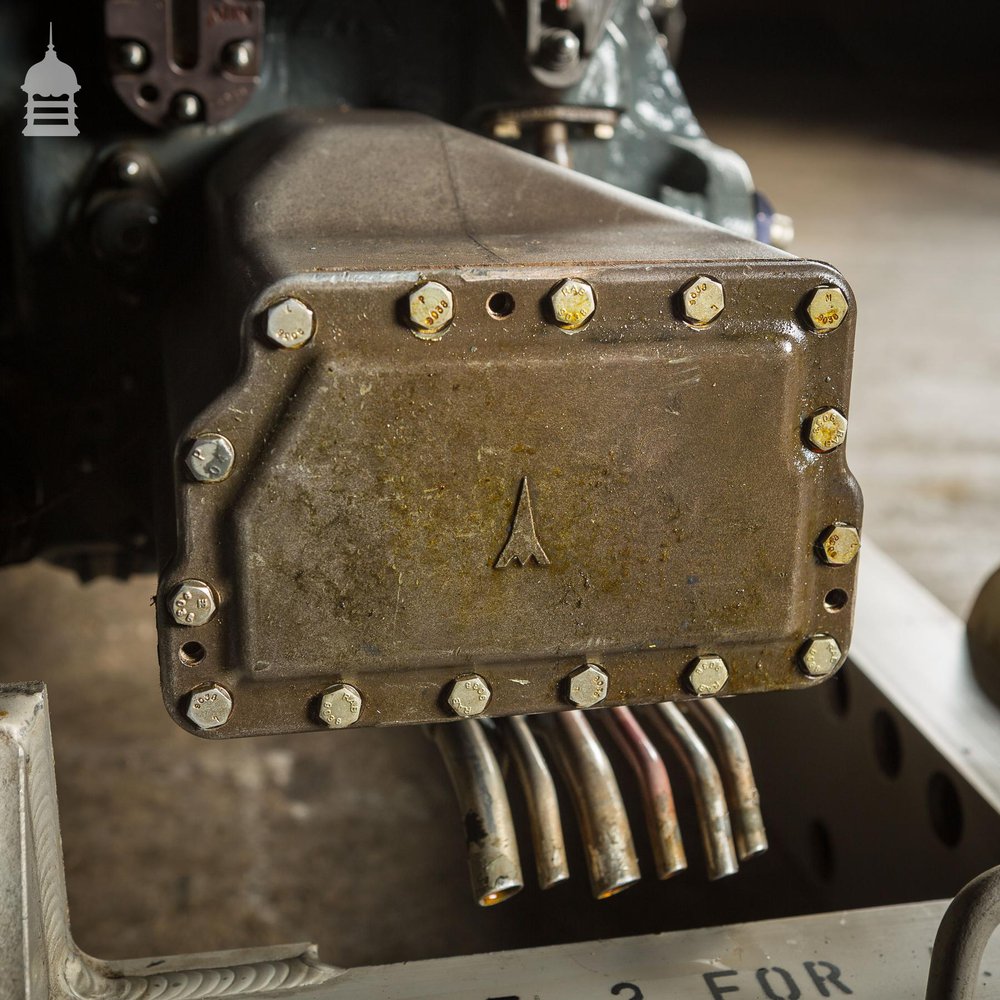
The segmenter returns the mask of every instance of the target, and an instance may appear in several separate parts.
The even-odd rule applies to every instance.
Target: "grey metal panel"
[[[941,604],[874,545],[867,541],[860,557],[857,607],[851,659],[897,708],[906,715],[994,809],[1000,810],[1000,710],[984,695],[974,679],[968,657],[964,623]]]

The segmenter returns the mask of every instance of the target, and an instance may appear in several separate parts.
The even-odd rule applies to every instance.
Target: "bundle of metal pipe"
[[[488,725],[515,767],[526,804],[539,886],[545,890],[569,878],[570,871],[556,784],[543,745],[561,776],[576,815],[593,896],[605,899],[635,884],[641,877],[629,818],[614,767],[586,715],[599,718],[630,769],[637,787],[658,878],[666,879],[688,867],[667,764],[646,729],[655,731],[691,784],[709,880],[735,875],[740,864],[767,849],[767,839],[748,750],[738,725],[716,700],[704,699],[682,705],[664,703],[643,709],[641,721],[628,707],[555,713],[532,717],[514,716]],[[441,752],[457,796],[466,832],[470,875],[476,902],[486,907],[505,900],[523,887],[515,826],[500,764],[484,723],[471,719],[428,727]]]

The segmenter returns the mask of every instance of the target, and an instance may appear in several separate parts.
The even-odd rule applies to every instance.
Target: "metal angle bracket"
[[[144,959],[110,962],[93,959],[78,948],[71,936],[57,803],[53,753],[45,687],[40,683],[0,684],[0,943],[0,996],[29,998],[137,1000],[141,997],[187,997],[196,990],[199,997],[247,995],[267,990],[269,996],[291,993],[326,982],[342,971],[318,961],[314,944],[296,944],[191,955],[170,959]]]

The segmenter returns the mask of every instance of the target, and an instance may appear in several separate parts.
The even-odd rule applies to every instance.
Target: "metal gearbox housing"
[[[831,525],[860,526],[861,498],[841,447],[821,455],[807,445],[809,420],[826,407],[847,415],[855,308],[850,291],[837,271],[746,240],[637,196],[420,116],[389,113],[300,114],[262,123],[222,161],[211,179],[202,330],[174,341],[167,376],[176,380],[196,366],[203,376],[174,414],[175,552],[159,583],[159,649],[165,702],[180,723],[189,692],[217,682],[233,694],[227,724],[200,733],[212,737],[326,729],[319,703],[332,684],[351,685],[362,699],[357,727],[455,719],[447,696],[457,678],[476,674],[490,687],[486,716],[534,713],[569,707],[566,679],[589,662],[607,673],[606,706],[691,698],[686,679],[699,656],[721,658],[728,672],[724,695],[815,684],[798,664],[802,645],[820,633],[849,648],[852,603],[826,600],[831,591],[853,594],[856,564],[827,565],[816,544]],[[184,473],[185,445],[204,432],[223,434],[239,456],[226,480],[206,486]],[[421,339],[408,321],[411,292],[432,280],[450,291],[452,316],[435,340]],[[280,348],[267,337],[268,309],[289,297],[304,303],[315,317],[313,336],[296,351]],[[190,578],[207,582],[219,599],[215,616],[197,628],[177,624],[168,597]],[[564,331],[552,313],[551,294],[569,278],[593,289],[594,310],[583,327]],[[683,292],[698,277],[723,287],[726,307],[707,326],[686,322]],[[839,289],[849,308],[835,331],[813,330],[805,309],[818,287]],[[499,292],[515,305],[500,321],[487,304]],[[194,639],[205,649],[196,663],[180,651]]]

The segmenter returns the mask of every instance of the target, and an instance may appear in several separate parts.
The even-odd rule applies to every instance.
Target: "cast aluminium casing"
[[[860,524],[861,498],[841,448],[822,455],[807,448],[802,429],[811,414],[830,406],[847,413],[855,304],[841,276],[827,265],[804,261],[463,131],[410,114],[297,114],[265,122],[229,154],[208,185],[208,229],[201,302],[171,342],[169,395],[185,397],[175,413],[176,548],[161,575],[158,602],[159,651],[166,704],[183,725],[189,692],[215,682],[230,690],[235,706],[226,724],[203,735],[228,736],[321,729],[317,699],[335,681],[353,685],[363,697],[359,726],[436,721],[450,717],[446,696],[453,679],[475,672],[491,687],[488,716],[566,708],[566,677],[584,663],[599,663],[609,676],[606,704],[631,704],[689,697],[685,675],[697,655],[721,655],[729,669],[724,695],[809,685],[797,659],[809,635],[832,635],[846,652],[850,636],[855,566],[827,566],[816,554],[816,540],[831,523]],[[439,340],[419,339],[405,324],[407,295],[425,279],[440,282],[454,294],[454,319]],[[202,433],[224,434],[236,449],[233,473],[222,483],[195,482],[184,474],[186,448]],[[299,349],[278,348],[265,335],[267,308],[290,296],[305,302],[315,316],[314,336]],[[559,329],[547,303],[553,287],[566,278],[583,279],[595,289],[596,312],[581,330]],[[204,626],[179,626],[169,612],[171,595],[186,578],[211,585],[219,608]],[[685,322],[681,294],[700,275],[722,283],[726,308],[706,327]],[[850,303],[846,321],[826,334],[812,330],[803,306],[818,285],[841,288]],[[501,563],[526,481],[533,529],[544,557]],[[508,292],[516,307],[504,320],[489,315],[486,302],[496,292]],[[829,611],[823,599],[833,589],[848,594],[846,609]],[[200,661],[180,653],[190,641],[204,647]]]

